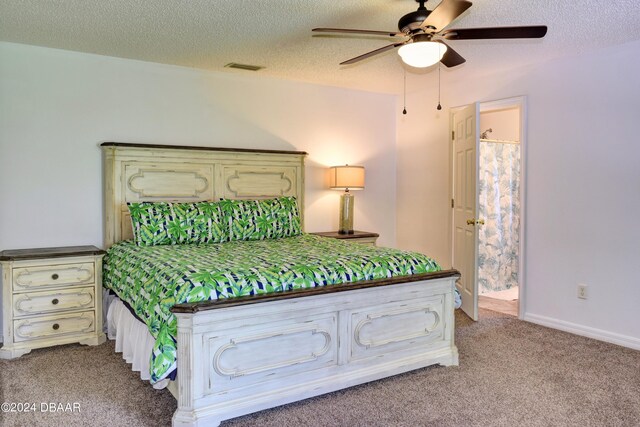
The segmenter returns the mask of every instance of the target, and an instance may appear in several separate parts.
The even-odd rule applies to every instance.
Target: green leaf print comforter
[[[211,300],[284,291],[437,271],[441,269],[437,263],[425,255],[386,248],[376,248],[308,234],[285,238],[255,241],[234,241],[222,243],[152,246],[137,247],[132,241],[119,242],[109,249],[104,262],[104,286],[112,290],[135,311],[136,316],[143,321],[156,341],[150,360],[151,382],[155,383],[169,376],[176,368],[176,350],[177,320],[169,309],[176,304]]]

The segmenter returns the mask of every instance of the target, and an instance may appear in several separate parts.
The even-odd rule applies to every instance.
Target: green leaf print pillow
[[[273,239],[301,235],[301,224],[298,205],[295,197],[281,197],[274,199],[250,200],[234,200],[226,199],[219,202],[223,217],[229,233],[229,240],[256,240]]]
[[[228,241],[228,232],[223,221],[219,204],[214,202],[176,203],[154,202],[144,202],[142,203],[128,203],[133,228],[134,240],[137,246],[167,245],[201,243],[216,243]]]

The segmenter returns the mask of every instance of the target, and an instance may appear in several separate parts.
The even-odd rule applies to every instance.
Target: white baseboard
[[[524,320],[533,323],[552,328],[598,340],[615,344],[637,350],[640,350],[640,339],[586,326],[539,315],[529,313],[525,313]]]

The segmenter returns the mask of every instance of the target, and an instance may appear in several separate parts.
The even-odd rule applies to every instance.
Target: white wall
[[[407,115],[400,114],[403,108],[403,100],[399,96],[396,111],[398,115],[397,132],[397,244],[399,248],[422,252],[432,257],[444,267],[450,267],[451,259],[448,238],[449,233],[448,224],[450,200],[448,192],[448,149],[446,136],[448,132],[448,109],[437,110],[437,73],[429,74],[407,75],[407,88],[414,88],[421,84],[432,89],[407,94]]]
[[[510,108],[505,109],[483,112],[480,115],[480,133],[492,128],[492,132],[487,132],[487,139],[492,139],[506,141],[519,141],[520,137],[520,112],[518,108]]]
[[[481,101],[487,101],[522,95],[528,95],[528,124],[526,226],[526,319],[540,323],[619,343],[640,349],[640,323],[638,316],[640,300],[640,223],[637,216],[640,211],[640,145],[638,141],[637,123],[640,112],[640,41],[587,54],[556,60],[530,68],[479,78],[468,78],[452,81],[453,71],[443,91],[445,108]],[[404,120],[400,116],[398,124],[398,247],[428,249],[439,254],[450,254],[449,237],[435,226],[417,225],[422,221],[440,221],[449,215],[446,181],[448,172],[448,114],[435,114],[431,103],[425,103],[424,108],[411,112],[422,119]],[[589,299],[580,301],[576,296],[578,282],[589,285]],[[426,89],[409,97],[408,103],[424,98],[434,98]],[[427,197],[418,197],[410,190],[420,186],[432,193]]]
[[[380,232],[380,244],[395,245],[395,97],[386,95],[263,78],[256,74],[226,74],[8,43],[0,43],[0,231],[0,249],[91,244],[102,246],[101,142],[107,141],[296,150],[308,151],[306,174],[306,231],[337,230],[339,193],[326,188],[326,167],[335,164],[360,164],[366,167],[366,190],[356,193],[355,228]]]
[[[326,167],[335,164],[358,164],[366,166],[366,189],[356,194],[354,227],[380,233],[380,245],[395,245],[395,96],[378,94],[263,78],[256,75],[233,75],[8,43],[0,43],[0,250],[20,248],[92,244],[101,247],[103,240],[101,151],[98,144],[107,141],[308,151],[306,172],[305,231],[338,230],[339,192],[327,189]]]

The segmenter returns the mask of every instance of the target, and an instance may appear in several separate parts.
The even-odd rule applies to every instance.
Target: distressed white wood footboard
[[[413,282],[371,286],[285,299],[269,298],[254,304],[239,305],[235,303],[204,306],[176,306],[175,313],[178,319],[178,408],[173,418],[173,426],[216,426],[223,420],[292,402],[435,364],[458,365],[458,353],[454,341],[453,294],[457,271],[436,273],[431,279]]]

